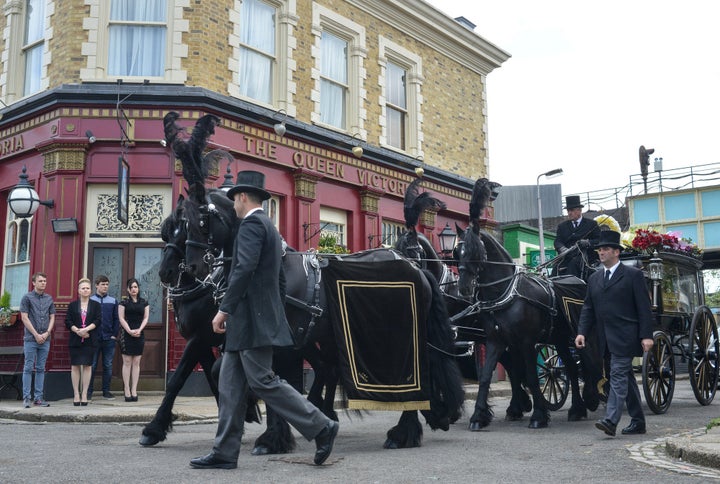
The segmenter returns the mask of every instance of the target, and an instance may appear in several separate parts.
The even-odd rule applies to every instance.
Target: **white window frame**
[[[320,237],[328,235],[332,235],[336,237],[336,244],[347,247],[347,212],[343,210],[320,206]]]
[[[6,27],[2,32],[3,44],[5,48],[2,52],[2,75],[0,75],[0,83],[6,103],[12,102],[44,90],[48,89],[49,83],[47,68],[51,61],[51,54],[48,48],[49,43],[53,36],[53,29],[49,18],[55,13],[55,0],[45,1],[44,24],[44,35],[42,39],[38,39],[25,46],[26,16],[27,0],[7,2],[3,9]],[[24,53],[31,47],[40,48],[42,57],[40,69],[39,87],[31,92],[25,93],[26,62]]]
[[[276,31],[275,62],[273,66],[272,93],[272,100],[270,104],[254,99],[245,97],[240,94],[239,82],[240,78],[240,50],[241,10],[242,0],[235,0],[233,8],[230,12],[230,21],[233,26],[233,31],[230,35],[228,41],[232,49],[232,56],[229,60],[229,69],[231,73],[231,81],[227,86],[228,92],[231,96],[252,101],[254,103],[274,109],[284,109],[288,116],[296,117],[296,110],[293,97],[297,91],[297,84],[292,80],[297,67],[294,58],[294,53],[297,43],[294,33],[298,20],[296,12],[296,0],[261,0],[276,8]]]
[[[312,31],[314,41],[311,51],[311,56],[314,62],[314,67],[311,71],[311,77],[313,81],[313,87],[311,91],[311,99],[314,105],[310,120],[315,124],[352,135],[359,134],[361,139],[365,140],[367,136],[364,126],[367,119],[367,110],[363,104],[367,94],[363,86],[368,74],[364,66],[364,60],[367,56],[366,37],[365,27],[344,17],[325,7],[314,3]],[[321,102],[321,42],[323,30],[348,42],[348,93],[346,101],[345,119],[344,128],[325,124],[321,120],[320,106]]]
[[[381,240],[378,242],[383,246],[394,246],[400,236],[406,229],[405,224],[391,220],[383,219],[382,226]],[[374,248],[379,245],[372,244]]]
[[[188,57],[188,45],[182,42],[182,34],[189,31],[189,21],[183,18],[184,7],[190,7],[190,0],[167,0],[166,39],[166,45],[164,63],[164,74],[160,76],[117,76],[108,74],[109,38],[110,14],[111,0],[84,0],[84,4],[90,7],[90,15],[83,19],[83,29],[88,32],[89,41],[82,43],[81,52],[87,59],[86,67],[80,70],[80,77],[82,81],[114,81],[121,79],[130,82],[139,82],[145,80],[183,84],[187,79],[187,71],[180,69],[182,59]]]
[[[6,241],[3,254],[3,279],[2,283],[3,289],[11,293],[11,308],[19,307],[20,300],[27,291],[28,283],[30,279],[32,228],[33,217],[21,218],[17,217],[11,210],[8,210],[8,215],[5,227]],[[25,258],[22,260],[17,260],[22,256],[20,242],[20,228],[23,222],[27,222],[27,237],[25,251]],[[16,270],[21,272],[25,267],[25,274],[13,283],[8,279],[8,273]],[[16,229],[14,234],[12,233],[14,228]]]
[[[279,231],[279,226],[281,210],[280,199],[278,196],[271,196],[271,198],[262,202],[263,210],[273,223],[273,224]]]
[[[422,58],[418,55],[380,35],[379,42],[379,60],[380,73],[378,80],[381,91],[379,102],[381,113],[379,122],[381,129],[379,140],[380,145],[389,149],[402,152],[414,157],[423,155],[422,145],[423,139],[422,126],[423,122],[422,107],[423,102],[422,87],[424,80],[422,72]],[[407,107],[405,129],[405,147],[401,148],[390,144],[388,138],[387,113],[388,109],[386,72],[388,61],[406,70],[406,101]]]

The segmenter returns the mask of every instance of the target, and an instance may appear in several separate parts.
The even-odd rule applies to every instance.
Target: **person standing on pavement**
[[[127,289],[128,297],[123,299],[119,306],[119,318],[121,327],[120,344],[123,362],[122,373],[125,402],[138,402],[137,388],[140,372],[140,364],[144,348],[145,339],[143,331],[149,320],[149,302],[139,296],[139,283],[137,279],[132,278],[127,281]]]
[[[107,276],[101,274],[95,278],[96,293],[90,298],[101,304],[101,322],[99,338],[98,339],[92,366],[92,376],[88,393],[88,400],[92,399],[94,381],[97,369],[98,361],[102,354],[102,388],[103,398],[110,400],[114,399],[114,395],[110,391],[110,387],[112,376],[112,365],[116,343],[116,338],[118,334],[120,325],[118,311],[118,301],[113,297],[108,295],[109,285],[109,280]]]
[[[25,408],[30,408],[32,401],[35,406],[49,407],[49,403],[44,399],[44,384],[46,363],[50,348],[50,341],[55,320],[56,311],[52,297],[45,292],[47,283],[47,275],[41,272],[37,272],[32,277],[32,282],[34,289],[23,296],[20,303],[20,308],[21,319],[25,328],[24,335],[23,401]],[[31,393],[33,369],[35,373],[34,398]]]
[[[262,201],[270,198],[270,194],[264,189],[265,175],[254,171],[240,171],[237,176],[236,185],[226,193],[234,203],[235,212],[242,221],[237,232],[227,291],[218,312],[212,320],[214,332],[227,335],[219,376],[219,420],[212,453],[191,460],[190,467],[202,469],[216,468],[231,469],[236,468],[243,432],[248,388],[298,430],[305,438],[316,442],[315,465],[321,465],[331,453],[340,424],[328,418],[284,380],[280,380],[272,370],[273,346],[292,346],[293,340],[285,315],[280,288],[284,281],[281,238],[274,225],[262,209]]]
[[[596,422],[595,427],[611,436],[615,436],[617,425],[621,418],[625,403],[632,422],[622,430],[622,434],[646,434],[646,423],[641,404],[640,392],[633,372],[632,359],[650,350],[653,345],[653,324],[650,297],[642,270],[622,264],[619,259],[621,249],[619,232],[606,230],[601,232],[597,247],[602,268],[589,277],[586,296],[580,317],[578,332],[575,342],[577,348],[585,348],[586,336],[595,328],[601,350],[610,354],[610,389],[604,418]]]
[[[88,391],[92,374],[92,364],[96,347],[97,334],[101,319],[101,307],[99,303],[90,299],[91,293],[91,280],[82,277],[78,283],[78,299],[69,304],[65,320],[65,325],[70,332],[68,341],[71,369],[71,379],[74,397],[73,402],[75,406],[86,406],[88,402]]]
[[[582,278],[585,263],[590,266],[597,262],[597,255],[592,249],[599,239],[601,231],[596,221],[582,216],[582,210],[584,206],[577,195],[566,196],[567,219],[558,225],[556,232],[556,238],[553,245],[559,254],[563,254],[577,245],[579,252],[568,253],[558,266],[559,275],[573,275]]]

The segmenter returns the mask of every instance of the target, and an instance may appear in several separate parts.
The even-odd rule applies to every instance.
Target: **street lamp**
[[[550,178],[563,174],[563,168],[558,168],[538,175],[537,180],[537,194],[538,216],[539,247],[540,251],[540,264],[544,264],[545,260],[544,236],[543,229],[543,224],[542,209],[540,187],[540,178],[544,176]]]
[[[441,251],[444,257],[453,250],[457,234],[450,226],[448,222],[446,222],[446,225],[441,232],[438,233],[438,237],[440,245]]]
[[[41,204],[50,208],[54,207],[54,200],[41,201],[36,191],[28,182],[28,177],[26,173],[26,168],[24,165],[22,171],[19,177],[19,183],[13,188],[8,197],[8,202],[10,210],[19,218],[26,218],[31,216],[36,212]]]

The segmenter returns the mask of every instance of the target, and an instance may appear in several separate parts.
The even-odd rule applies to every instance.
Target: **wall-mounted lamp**
[[[357,138],[359,140],[357,145],[353,146],[352,150],[351,150],[354,156],[360,159],[363,155],[364,151],[361,145],[359,144],[363,141],[362,140],[359,133],[355,133],[352,137],[353,139]]]
[[[281,109],[276,112],[276,114],[283,114],[283,116],[279,122],[275,124],[274,124],[273,128],[275,132],[277,135],[283,137],[286,132],[285,120],[287,117],[287,112],[283,109]]]
[[[52,219],[51,221],[54,234],[55,233],[78,233],[78,224],[77,219],[73,218],[60,218],[58,219]]]
[[[95,143],[97,140],[97,139],[93,134],[91,130],[86,130],[85,134],[88,139],[88,142],[91,144]]]
[[[8,197],[8,202],[10,210],[19,218],[26,218],[31,216],[36,212],[41,204],[50,208],[54,208],[54,200],[41,201],[36,191],[28,182],[28,177],[26,173],[26,166],[23,166],[22,172],[19,176],[19,183],[13,188]]]
[[[419,162],[419,166],[415,168],[415,174],[420,178],[422,178],[424,174],[423,161],[423,155],[419,155],[414,159]]]
[[[441,232],[438,233],[438,237],[442,254],[445,256],[453,251],[456,241],[457,233],[450,227],[449,222],[446,222],[446,225]]]
[[[226,170],[226,174],[224,176],[224,182],[219,188],[224,191],[227,192],[232,188],[235,186],[231,172],[231,169],[230,162],[228,162]]]
[[[166,147],[167,145],[167,143],[165,139],[162,139],[158,142],[162,145],[160,146]]]

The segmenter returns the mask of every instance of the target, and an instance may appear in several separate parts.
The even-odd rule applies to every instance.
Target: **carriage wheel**
[[[647,405],[656,414],[664,414],[668,409],[673,397],[675,382],[675,361],[671,341],[663,331],[658,331],[653,334],[654,344],[652,349],[643,355],[642,367],[643,389]]]
[[[697,400],[701,405],[709,405],[714,398],[718,382],[718,359],[720,355],[717,326],[711,310],[706,306],[700,306],[694,313],[690,329],[689,355],[689,373],[691,384]]]
[[[569,383],[565,367],[554,346],[550,345],[537,345],[537,358],[538,378],[543,398],[549,410],[556,411],[563,407],[568,397],[569,391]]]

